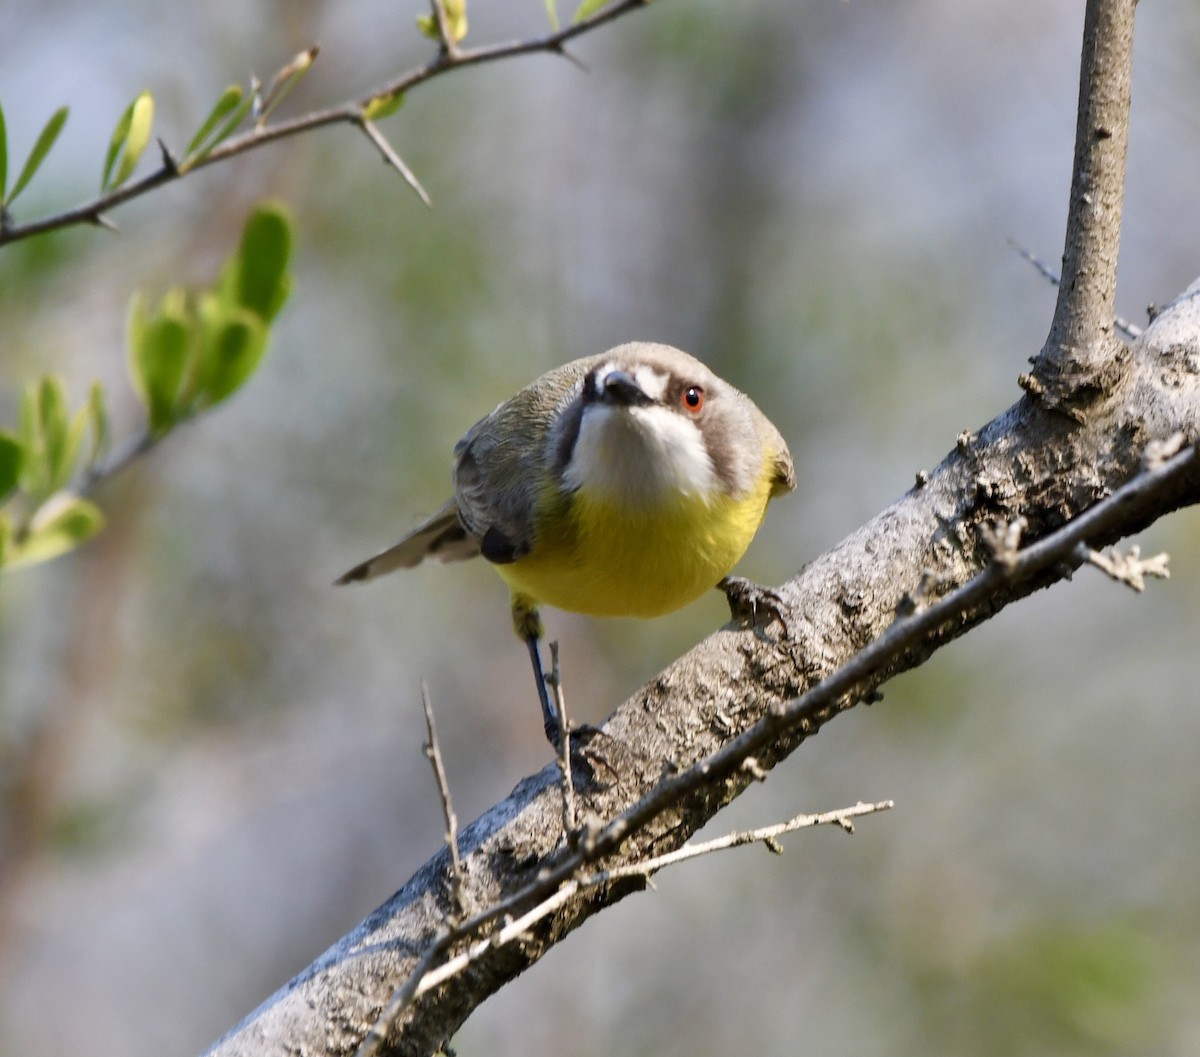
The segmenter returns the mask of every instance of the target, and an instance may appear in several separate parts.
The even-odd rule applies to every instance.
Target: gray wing
[[[346,572],[335,583],[342,584],[368,580],[400,568],[411,568],[428,558],[444,562],[466,559],[484,553],[491,561],[513,561],[530,551],[536,536],[535,501],[540,483],[549,490],[553,487],[546,471],[553,470],[561,435],[573,412],[578,416],[583,377],[600,356],[570,363],[547,373],[475,424],[455,447],[453,477],[456,496],[397,543]]]
[[[530,552],[535,542],[537,528],[535,510],[555,501],[552,492],[560,439],[579,413],[582,384],[585,375],[603,356],[580,359],[548,372],[473,426],[456,447],[453,478],[459,515],[469,535],[482,542],[484,556],[494,561],[513,561]]]

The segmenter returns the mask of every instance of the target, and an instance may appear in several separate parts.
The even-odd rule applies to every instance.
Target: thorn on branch
[[[571,63],[584,73],[591,74],[591,68],[572,52],[567,49],[564,43],[561,41],[551,48],[552,53],[557,54]]]
[[[180,172],[178,162],[165,142],[161,137],[156,137],[160,152],[164,169],[173,177],[179,176]]]
[[[1145,578],[1149,576],[1165,579],[1169,579],[1169,555],[1164,552],[1142,560],[1138,545],[1132,545],[1127,552],[1122,553],[1112,546],[1103,552],[1098,552],[1081,543],[1076,551],[1076,556],[1081,562],[1088,562],[1117,582],[1122,583],[1139,593],[1145,590]]]
[[[109,219],[105,214],[99,213],[95,213],[88,217],[89,222],[95,226],[103,228],[114,233],[120,234],[120,230],[116,224]]]
[[[432,207],[432,201],[414,174],[392,147],[373,122],[360,115],[357,122],[364,132],[381,153],[386,163],[394,167],[427,207]]]

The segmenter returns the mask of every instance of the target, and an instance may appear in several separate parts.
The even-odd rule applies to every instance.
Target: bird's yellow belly
[[[562,609],[594,615],[654,617],[682,607],[716,585],[743,555],[760,525],[769,498],[766,486],[738,500],[721,495],[710,500],[683,496],[655,509],[631,509],[608,500],[575,493],[566,516],[557,520],[561,528],[540,538],[532,553],[515,563],[495,566],[514,594]]]

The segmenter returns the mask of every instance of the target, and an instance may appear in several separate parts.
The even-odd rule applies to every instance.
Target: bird
[[[686,352],[662,343],[630,342],[549,370],[472,426],[453,449],[453,497],[398,542],[339,576],[337,585],[364,581],[427,561],[451,562],[482,555],[510,587],[512,628],[527,647],[533,667],[546,737],[557,749],[561,735],[541,659],[542,605],[595,616],[657,617],[681,608],[716,586],[725,590],[735,613],[739,602],[753,605],[771,592],[729,574],[756,534],[771,500],[795,489],[794,461],[780,432],[751,399]]]

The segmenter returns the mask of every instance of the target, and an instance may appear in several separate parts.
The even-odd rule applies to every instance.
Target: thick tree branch
[[[1131,350],[1131,367],[1118,392],[1081,427],[1025,399],[955,450],[919,485],[833,550],[812,562],[781,590],[789,615],[787,636],[730,626],[715,633],[626,702],[606,724],[605,754],[620,781],[579,791],[580,813],[610,820],[629,812],[614,835],[598,838],[607,868],[675,849],[753,780],[888,677],[921,663],[935,650],[1019,598],[1071,575],[1081,560],[1064,526],[1078,520],[1089,547],[1103,547],[1200,497],[1200,475],[1191,452],[1167,474],[1151,474],[1091,515],[1089,509],[1139,473],[1147,449],[1178,434],[1194,441],[1200,404],[1200,283],[1157,318]],[[352,1053],[394,993],[424,961],[452,910],[449,855],[443,852],[426,864],[393,898],[216,1046],[215,1055],[281,1053],[298,1046],[320,1053]],[[503,902],[514,893],[539,899],[573,872],[565,860],[558,767],[552,765],[521,783],[510,797],[461,832],[460,841],[471,905],[520,913],[521,901]],[[425,1054],[456,1028],[475,1006],[599,909],[642,887],[636,876],[575,896],[530,930],[523,941],[486,954],[452,982],[415,999],[401,1020],[403,1037],[384,1053]],[[878,656],[805,702],[792,703],[916,608],[920,631],[880,664]],[[1034,560],[1023,579],[995,571],[992,526],[1024,517],[1027,527],[1021,552]],[[635,804],[662,787],[664,760],[682,772],[714,753],[705,778],[667,779],[672,794],[649,808]],[[755,768],[740,767],[726,744],[743,736],[754,754]],[[939,601],[962,588],[968,603],[941,610]],[[427,968],[455,951],[447,942]],[[791,728],[778,733],[789,710]]]

